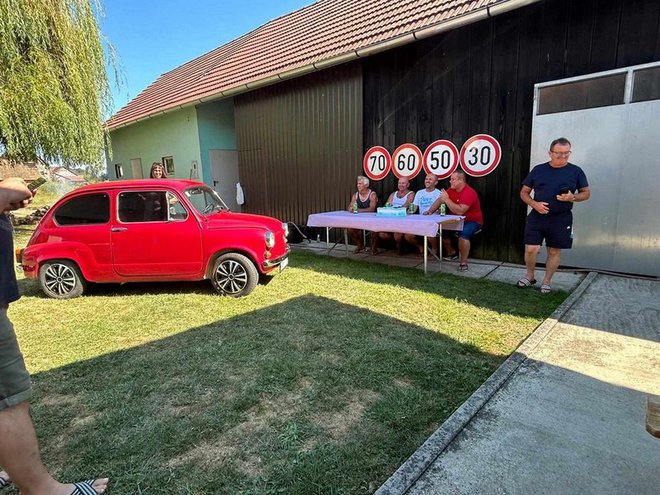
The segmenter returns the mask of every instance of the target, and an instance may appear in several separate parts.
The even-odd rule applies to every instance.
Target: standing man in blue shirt
[[[70,484],[61,483],[52,477],[41,462],[37,438],[29,412],[29,400],[32,394],[31,382],[16,337],[13,327],[7,316],[8,305],[20,298],[14,268],[13,231],[5,212],[26,206],[32,199],[33,195],[23,180],[16,178],[0,179],[0,467],[0,489],[13,481],[23,495],[97,495],[105,492],[108,484],[107,478]]]
[[[581,168],[568,161],[571,153],[571,143],[565,138],[559,138],[551,142],[549,153],[550,161],[534,167],[523,181],[523,185],[520,194],[521,200],[533,209],[527,217],[524,237],[525,243],[525,261],[527,274],[516,283],[521,289],[535,284],[535,266],[540,246],[545,238],[547,253],[545,276],[540,289],[545,294],[552,292],[552,278],[560,263],[560,254],[562,249],[570,249],[572,245],[573,220],[572,213],[573,203],[589,200],[590,192],[586,176]],[[534,189],[534,199],[530,194]]]

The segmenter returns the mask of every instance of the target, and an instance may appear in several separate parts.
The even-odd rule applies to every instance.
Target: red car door
[[[202,255],[201,230],[198,221],[174,193],[161,189],[130,191],[118,192],[116,196],[116,207],[111,230],[112,253],[114,270],[121,276],[156,279],[161,275],[165,279],[172,277],[193,276],[202,270]]]

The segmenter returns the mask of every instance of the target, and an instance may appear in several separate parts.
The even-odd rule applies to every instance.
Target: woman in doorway
[[[162,164],[158,162],[154,162],[151,167],[150,174],[150,178],[156,179],[167,178],[167,174],[165,169],[163,165]]]

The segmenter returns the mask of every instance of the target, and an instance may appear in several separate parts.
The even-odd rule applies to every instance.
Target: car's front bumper
[[[269,271],[283,264],[288,265],[288,257],[290,252],[290,248],[287,244],[285,254],[277,258],[273,259],[269,259],[265,260],[262,264],[262,269],[265,271]]]

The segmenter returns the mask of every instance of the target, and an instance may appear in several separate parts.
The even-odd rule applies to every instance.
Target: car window
[[[227,206],[217,194],[209,188],[205,186],[198,186],[185,190],[185,194],[195,209],[200,213],[205,215],[219,211],[228,210]]]
[[[118,195],[118,215],[119,221],[126,223],[145,222],[164,222],[168,220],[168,211],[166,195],[167,191],[141,191],[137,192],[123,192]]]
[[[179,200],[180,199],[169,191],[167,194],[167,200],[169,207],[169,219],[173,221],[182,221],[188,219],[188,212]]]
[[[66,201],[58,207],[54,214],[54,218],[57,224],[62,225],[76,225],[103,224],[109,222],[110,214],[109,196],[105,193],[97,193],[95,194],[88,194],[74,197]]]

